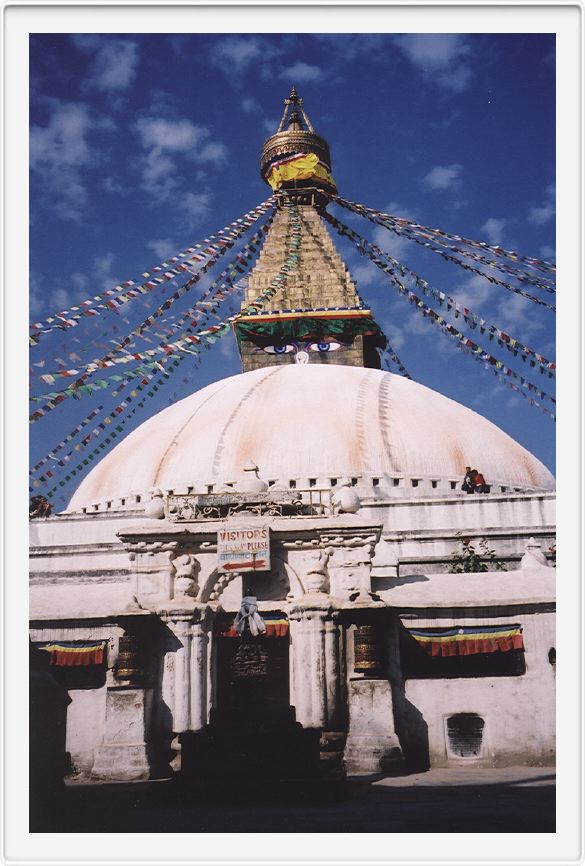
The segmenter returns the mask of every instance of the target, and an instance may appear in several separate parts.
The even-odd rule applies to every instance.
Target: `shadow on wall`
[[[388,673],[392,694],[395,730],[403,752],[404,760],[402,772],[407,773],[424,771],[430,768],[429,737],[427,724],[420,710],[406,698],[405,680],[402,668],[403,662],[399,635],[403,628],[398,615],[394,614],[390,620],[387,633]],[[408,582],[428,579],[412,575],[402,579]]]
[[[395,712],[395,720],[396,732],[403,750],[405,762],[405,771],[409,773],[427,771],[430,767],[428,726],[418,708],[406,698],[404,690],[404,683],[397,688],[393,688],[393,697]]]

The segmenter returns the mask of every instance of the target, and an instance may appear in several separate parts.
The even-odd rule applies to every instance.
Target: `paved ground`
[[[465,767],[453,769],[434,769],[416,775],[355,777],[349,780],[342,791],[320,792],[313,787],[295,791],[270,785],[256,792],[242,790],[226,779],[224,789],[211,799],[198,797],[191,791],[169,781],[142,783],[133,785],[113,784],[92,786],[76,783],[68,786],[62,798],[55,800],[49,812],[45,805],[31,811],[31,832],[268,832],[405,832],[430,833],[555,832],[555,773],[553,768],[519,767],[481,770]]]

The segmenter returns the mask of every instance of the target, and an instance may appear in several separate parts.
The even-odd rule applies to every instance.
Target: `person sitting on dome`
[[[476,493],[485,493],[489,492],[488,486],[482,473],[481,473],[476,470],[472,470],[472,473],[474,473],[473,482]]]
[[[470,466],[465,466],[465,474],[461,489],[467,493],[470,494],[475,492],[475,488],[473,478],[474,478],[473,473],[477,470],[471,470]]]
[[[43,495],[36,495],[31,498],[29,506],[29,519],[40,517],[46,517],[50,516],[52,509],[52,505]]]

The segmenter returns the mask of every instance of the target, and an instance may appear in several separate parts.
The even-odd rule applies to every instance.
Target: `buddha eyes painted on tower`
[[[261,351],[271,354],[279,355],[284,354],[298,353],[300,351],[304,351],[326,353],[349,348],[350,344],[334,341],[321,340],[323,341],[295,341],[287,343],[280,343],[259,347]]]

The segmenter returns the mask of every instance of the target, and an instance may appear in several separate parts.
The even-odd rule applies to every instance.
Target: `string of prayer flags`
[[[134,336],[140,333],[157,318],[161,316],[172,304],[196,283],[211,265],[210,262],[182,286],[146,319],[117,344],[115,350],[111,350],[99,360],[98,364],[104,364],[112,359],[117,351],[123,350],[131,341]],[[55,408],[68,396],[78,396],[75,392],[79,390],[81,394],[86,393],[82,388],[91,374],[83,373],[67,390],[67,395],[60,393],[56,396],[52,395],[46,404],[29,417],[30,422],[35,422]],[[241,235],[249,229],[252,224],[259,219],[261,214],[252,219],[247,217],[240,220],[238,231]],[[216,259],[225,254],[228,248],[223,248],[217,252]]]
[[[402,217],[397,217],[357,203],[343,199],[338,196],[329,197],[343,206],[348,206],[352,209],[359,208],[361,212],[366,211],[381,218],[390,220],[413,229],[458,242],[477,249],[488,250],[498,256],[502,256],[528,265],[545,273],[556,273],[556,264],[532,257],[522,256],[516,252],[507,250],[497,245],[493,245],[469,239],[456,234],[446,232],[442,230],[421,225]]]
[[[400,374],[405,378],[412,380],[413,378],[408,372],[395,351],[388,344],[383,352],[381,352],[381,358],[382,362],[387,364],[389,368],[389,362],[393,362],[396,366]]]
[[[129,363],[137,360],[145,361],[161,353],[168,355],[175,350],[187,351],[186,344],[199,343],[203,338],[212,343],[220,330],[224,333],[229,330],[229,323],[220,322],[194,335],[189,333],[192,327],[200,326],[201,322],[209,317],[219,304],[216,293],[220,292],[222,301],[226,297],[225,292],[234,290],[236,278],[240,285],[240,270],[236,273],[232,263],[219,275],[200,301],[192,308],[183,313],[169,333],[174,333],[181,329],[186,330],[181,340],[175,343],[167,342],[154,349],[122,355],[112,355],[108,361],[97,360],[79,368],[57,371],[40,377],[44,382],[53,383],[56,377],[72,377],[78,375],[83,371],[88,375],[99,369],[104,369],[120,363]],[[247,268],[256,253],[274,218],[273,213],[243,248],[237,259],[246,262]],[[54,399],[56,393],[74,396],[79,392],[87,394],[96,389],[92,387],[92,382],[73,390],[69,389],[29,398],[35,402],[40,402],[44,399]],[[141,375],[145,367],[153,367],[154,361],[137,368],[136,371],[127,373],[127,377]],[[185,329],[185,320],[194,317]],[[110,374],[109,379],[122,378]],[[205,314],[200,310],[201,306],[206,309]]]
[[[113,310],[132,299],[153,290],[159,285],[190,269],[191,266],[180,260],[185,258],[198,263],[207,263],[210,257],[216,258],[219,251],[231,248],[236,240],[245,230],[245,225],[249,220],[254,221],[271,209],[275,201],[271,198],[247,213],[239,220],[235,221],[200,243],[195,244],[141,275],[146,278],[151,278],[155,273],[166,272],[148,282],[137,285],[136,281],[128,280],[77,305],[39,322],[31,323],[30,328],[41,333],[46,333],[56,328],[68,328],[76,325],[79,319],[85,316],[100,316],[99,309]],[[202,255],[196,251],[203,251]]]
[[[554,294],[556,290],[553,282],[549,280],[545,282],[540,278],[500,261],[491,259],[467,249],[447,243],[441,238],[431,233],[431,230],[415,230],[409,221],[376,211],[361,205],[336,197],[336,202],[350,211],[361,215],[372,222],[387,228],[400,236],[404,236],[440,254],[440,250],[433,248],[431,243],[423,242],[434,240],[434,242],[445,248],[514,277],[520,282],[532,284],[545,291]]]
[[[539,305],[543,306],[551,311],[556,312],[556,307],[516,286],[514,286],[467,263],[458,258],[447,253],[428,242],[424,241],[419,238],[413,236],[409,238],[416,243],[439,255],[445,260],[456,264],[465,270],[477,274],[492,284],[501,286],[514,293],[526,298]],[[398,236],[402,236],[399,228],[395,225],[387,223],[363,213],[356,209],[348,208],[354,212],[365,216],[371,221],[384,227],[391,231]]]
[[[488,370],[491,365],[500,376],[513,378],[521,383],[522,388],[534,393],[540,398],[556,403],[555,398],[549,395],[489,354],[480,346],[453,326],[426,304],[413,292],[407,289],[399,279],[394,265],[390,264],[386,255],[379,248],[362,238],[325,212],[323,217],[337,229],[336,222],[339,226],[339,233],[352,239],[364,254],[379,268],[388,275],[401,294],[405,296],[424,316],[429,318],[444,333],[456,340],[459,346],[465,350]],[[546,408],[538,405],[541,410],[554,417]]]
[[[391,262],[400,273],[402,277],[407,276],[413,280],[415,284],[425,295],[433,297],[441,306],[445,305],[449,311],[453,310],[456,318],[461,316],[472,329],[479,327],[480,333],[488,333],[490,341],[495,337],[499,345],[504,347],[516,356],[520,355],[522,361],[529,363],[534,367],[538,363],[540,372],[548,374],[550,379],[556,375],[556,364],[496,326],[489,323],[484,319],[443,292],[434,289],[422,278],[409,268],[375,245],[371,245],[378,255]],[[362,243],[368,243],[358,233],[341,223],[333,216],[325,213],[325,218],[333,225],[340,234],[348,237],[361,247]]]
[[[30,471],[31,474],[35,472],[49,461],[55,459],[55,455],[66,446],[66,444],[74,439],[77,434],[82,430],[104,409],[101,405],[92,410],[55,448],[35,464]]]
[[[125,401],[113,410],[79,445],[75,450],[80,450],[86,446],[93,436],[98,436],[115,417],[119,422],[95,448],[46,494],[49,499],[73,477],[85,470],[96,457],[124,430],[124,426],[139,408],[143,407],[148,397],[152,397],[166,381],[187,355],[176,358],[161,358],[159,363],[163,365],[170,362],[168,371],[162,367],[163,373],[154,385],[149,384],[154,373],[144,377]],[[298,220],[293,224],[292,216],[298,212],[294,204],[290,212],[292,230],[288,238],[288,252],[284,264],[266,289],[250,304],[241,312],[231,317],[224,324],[232,323],[261,307],[263,302],[274,296],[279,286],[286,282],[288,274],[299,257],[294,253],[300,251],[301,234]],[[138,392],[149,386],[150,390],[134,406],[125,418],[117,418],[119,409],[122,413],[138,394]],[[230,328],[219,328],[215,336],[226,334]],[[46,473],[38,482],[44,483],[54,475]],[[63,466],[68,461],[63,459]]]

